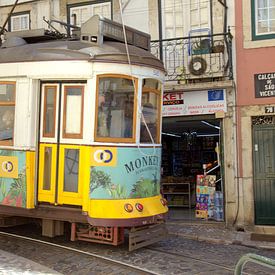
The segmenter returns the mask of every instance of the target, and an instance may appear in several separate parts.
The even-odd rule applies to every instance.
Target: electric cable
[[[133,84],[134,88],[135,87],[135,83],[133,74],[131,61],[130,58],[129,50],[128,46],[126,33],[124,21],[122,7],[121,0],[119,0],[120,12],[122,25],[124,38],[125,45],[128,62],[130,68],[130,72]],[[139,120],[141,119],[145,126],[147,132],[153,145],[153,150],[154,148],[153,155],[154,155],[156,150],[155,143],[154,139],[148,126],[142,111],[141,101],[142,100],[138,101],[138,114]],[[144,155],[148,156],[148,154],[144,153],[140,148],[140,141],[139,139],[138,147],[139,151]],[[149,156],[152,155],[151,153]]]

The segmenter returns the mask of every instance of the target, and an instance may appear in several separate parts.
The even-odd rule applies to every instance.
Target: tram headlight
[[[142,212],[143,210],[143,205],[139,203],[137,203],[136,202],[135,207],[137,210],[137,211]]]
[[[129,213],[133,211],[133,206],[131,204],[127,203],[124,205],[125,212],[126,211]]]

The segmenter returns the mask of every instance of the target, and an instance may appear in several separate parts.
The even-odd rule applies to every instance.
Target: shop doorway
[[[205,115],[201,116],[190,116],[168,117],[163,117],[162,144],[163,148],[162,157],[162,191],[168,202],[170,210],[169,217],[173,219],[202,220],[210,220],[222,221],[224,220],[222,168],[221,156],[222,124],[220,119],[216,119],[214,115]]]

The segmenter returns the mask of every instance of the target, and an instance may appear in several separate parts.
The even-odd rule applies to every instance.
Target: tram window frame
[[[12,93],[13,101],[4,101],[0,99],[0,110],[2,106],[3,107],[13,107],[13,117],[12,132],[12,138],[9,140],[1,140],[0,138],[0,145],[7,146],[12,146],[14,141],[14,136],[15,128],[14,130],[15,124],[15,116],[16,98],[16,82],[10,81],[0,81],[0,86],[3,85],[11,85],[13,86]],[[0,119],[3,120],[3,117],[1,117]],[[6,114],[4,112],[3,116]]]
[[[143,112],[143,108],[146,103],[150,103],[150,93],[154,93],[157,97],[157,101],[156,108],[157,106],[156,121],[156,132],[155,136],[156,140],[154,140],[154,136],[152,136],[154,143],[160,144],[160,136],[161,116],[160,118],[161,113],[162,97],[161,99],[162,89],[162,84],[159,80],[151,78],[144,78],[142,84],[142,103],[141,101],[142,113],[144,118],[146,121],[146,117],[145,117]],[[150,136],[149,137],[148,129],[150,130],[150,125],[145,121],[147,125],[147,128],[143,123],[143,119],[141,116],[140,127],[140,143],[144,143],[148,144],[153,143]],[[146,140],[142,140],[142,137],[144,133],[148,133],[145,135],[148,135],[148,139]],[[148,80],[148,85],[146,88],[146,80]],[[156,87],[149,86],[153,84],[153,85],[156,84]],[[154,81],[150,83],[150,80]],[[148,100],[145,103],[144,100]]]
[[[81,139],[83,138],[83,128],[84,108],[84,92],[85,88],[84,85],[64,85],[64,91],[63,110],[63,114],[62,133],[62,138]],[[66,130],[67,122],[66,124],[67,118],[67,99],[68,89],[71,88],[81,88],[81,102],[80,123],[79,128],[80,126],[80,132],[78,133],[67,133]]]
[[[95,116],[95,126],[94,137],[95,141],[104,142],[116,142],[131,143],[135,142],[136,138],[136,122],[137,118],[136,114],[137,106],[138,84],[138,78],[132,77],[128,75],[118,74],[100,74],[102,75],[97,75],[96,86],[96,100],[95,111],[96,109]],[[98,130],[99,124],[98,126],[99,104],[99,97],[100,79],[104,79],[105,78],[109,78],[126,79],[133,82],[133,89],[134,87],[133,93],[130,99],[133,100],[133,106],[132,129],[132,136],[130,137],[121,137],[99,136],[98,134]],[[123,129],[126,130],[126,128]]]
[[[44,90],[44,96],[43,94],[44,100],[44,104],[43,109],[44,107],[43,114],[43,137],[54,138],[56,134],[56,117],[57,99],[57,86],[55,85],[45,85]],[[53,111],[52,109],[53,115],[53,128],[51,132],[46,132],[46,120],[47,108],[45,107],[49,106],[46,104],[48,103],[47,99],[48,89],[51,89],[54,88],[55,94],[54,102],[53,107]]]

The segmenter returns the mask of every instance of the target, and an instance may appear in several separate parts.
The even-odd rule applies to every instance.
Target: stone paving
[[[197,275],[233,274],[234,267],[241,256],[247,253],[253,253],[275,259],[275,243],[261,242],[250,241],[250,232],[239,232],[226,229],[223,223],[200,222],[188,220],[182,220],[169,219],[167,223],[169,234],[167,239],[152,246],[129,253],[126,246],[116,247],[79,242],[74,243],[70,243],[71,246],[89,251],[116,260],[121,260],[126,263],[142,267],[153,271],[157,274],[166,275],[170,274]],[[0,250],[0,274],[73,274],[104,274],[104,270],[94,262],[89,262],[88,258],[83,257],[78,258],[72,268],[71,263],[77,258],[72,255],[64,259],[63,255],[60,255],[52,249],[51,251],[44,251],[40,255],[36,252],[33,262],[6,252]],[[264,274],[268,275],[275,274],[275,270],[264,268],[258,265],[249,263],[245,270],[249,274]],[[22,250],[18,255],[24,256],[36,248],[29,248],[28,252],[25,248],[17,247],[17,251]],[[112,271],[106,267],[106,274],[124,274],[116,269]],[[42,266],[45,260],[50,267],[60,272],[59,273]]]
[[[51,269],[39,264],[25,258],[0,250],[0,274],[3,275],[17,275],[21,274],[28,275],[56,275],[61,274]]]

